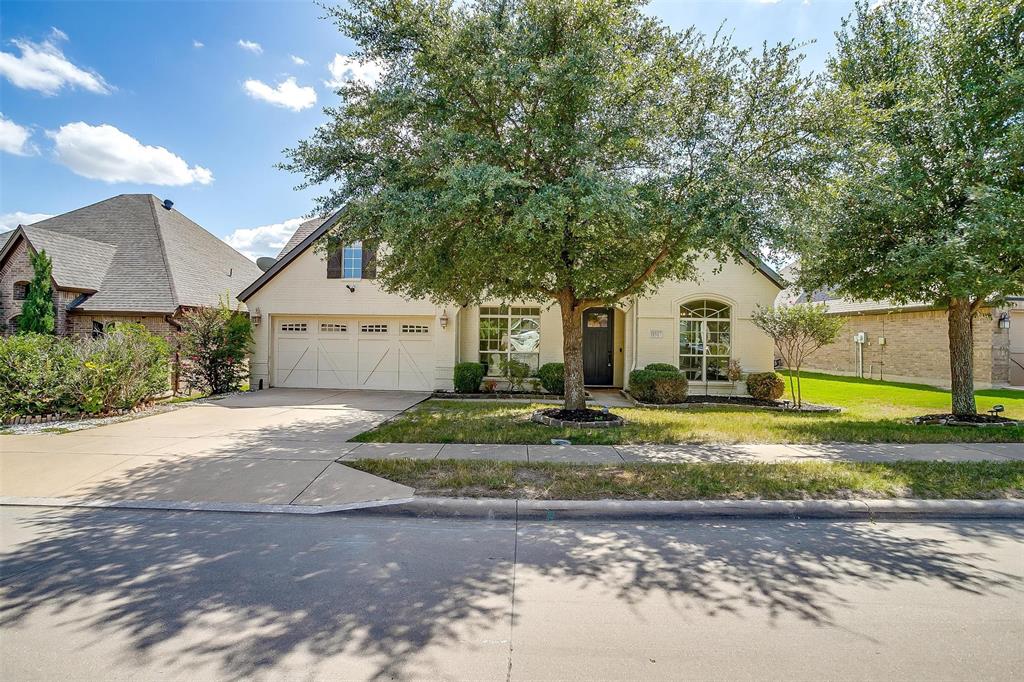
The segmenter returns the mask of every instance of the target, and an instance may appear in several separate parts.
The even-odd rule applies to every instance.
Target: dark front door
[[[613,360],[614,342],[613,329],[614,313],[612,308],[591,308],[584,311],[583,316],[583,342],[584,376],[586,385],[611,385],[613,381]]]

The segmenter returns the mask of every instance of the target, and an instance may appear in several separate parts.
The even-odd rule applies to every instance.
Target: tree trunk
[[[948,328],[952,397],[952,414],[957,415],[973,415],[977,412],[974,394],[973,367],[973,313],[969,300],[964,298],[953,298],[948,306]]]
[[[582,310],[578,307],[574,298],[568,294],[559,298],[562,321],[564,373],[564,384],[565,388],[564,403],[564,409],[582,409],[586,407],[583,364],[582,331]]]

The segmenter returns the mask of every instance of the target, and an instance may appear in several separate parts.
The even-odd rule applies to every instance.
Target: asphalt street
[[[944,521],[901,523],[760,520],[754,521],[612,523],[445,520],[336,515],[311,516],[4,507],[0,509],[2,562],[0,629],[0,675],[4,680],[399,679],[525,680],[530,679],[1018,679],[1024,662],[1024,529],[1016,522]]]

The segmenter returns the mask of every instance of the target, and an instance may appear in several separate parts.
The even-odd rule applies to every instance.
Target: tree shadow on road
[[[1020,577],[999,572],[987,547],[1024,540],[1022,528],[987,523],[876,525],[868,523],[798,522],[661,523],[608,525],[552,523],[477,522],[354,516],[307,517],[66,509],[23,513],[16,535],[25,536],[4,553],[0,626],[13,629],[45,614],[57,628],[124,642],[130,655],[158,653],[185,672],[205,665],[221,678],[242,679],[302,662],[302,676],[314,675],[318,664],[334,656],[361,663],[345,676],[382,679],[445,676],[436,657],[439,647],[466,657],[507,658],[511,612],[513,555],[522,579],[548,579],[603,594],[641,611],[647,598],[667,594],[677,607],[714,615],[763,616],[768,623],[793,616],[826,627],[836,625],[837,610],[845,608],[839,587],[860,581],[884,591],[904,580],[978,594],[1022,591]]]

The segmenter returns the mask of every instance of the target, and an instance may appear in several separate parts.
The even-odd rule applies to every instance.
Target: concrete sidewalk
[[[356,445],[337,461],[343,462],[361,459],[416,459],[420,460],[479,459],[518,462],[555,462],[589,464],[613,464],[627,462],[677,463],[698,462],[769,462],[814,460],[875,462],[910,461],[999,461],[1024,460],[1024,443],[908,444],[864,444],[842,443],[810,444],[732,444],[614,445],[521,445],[365,443]]]

